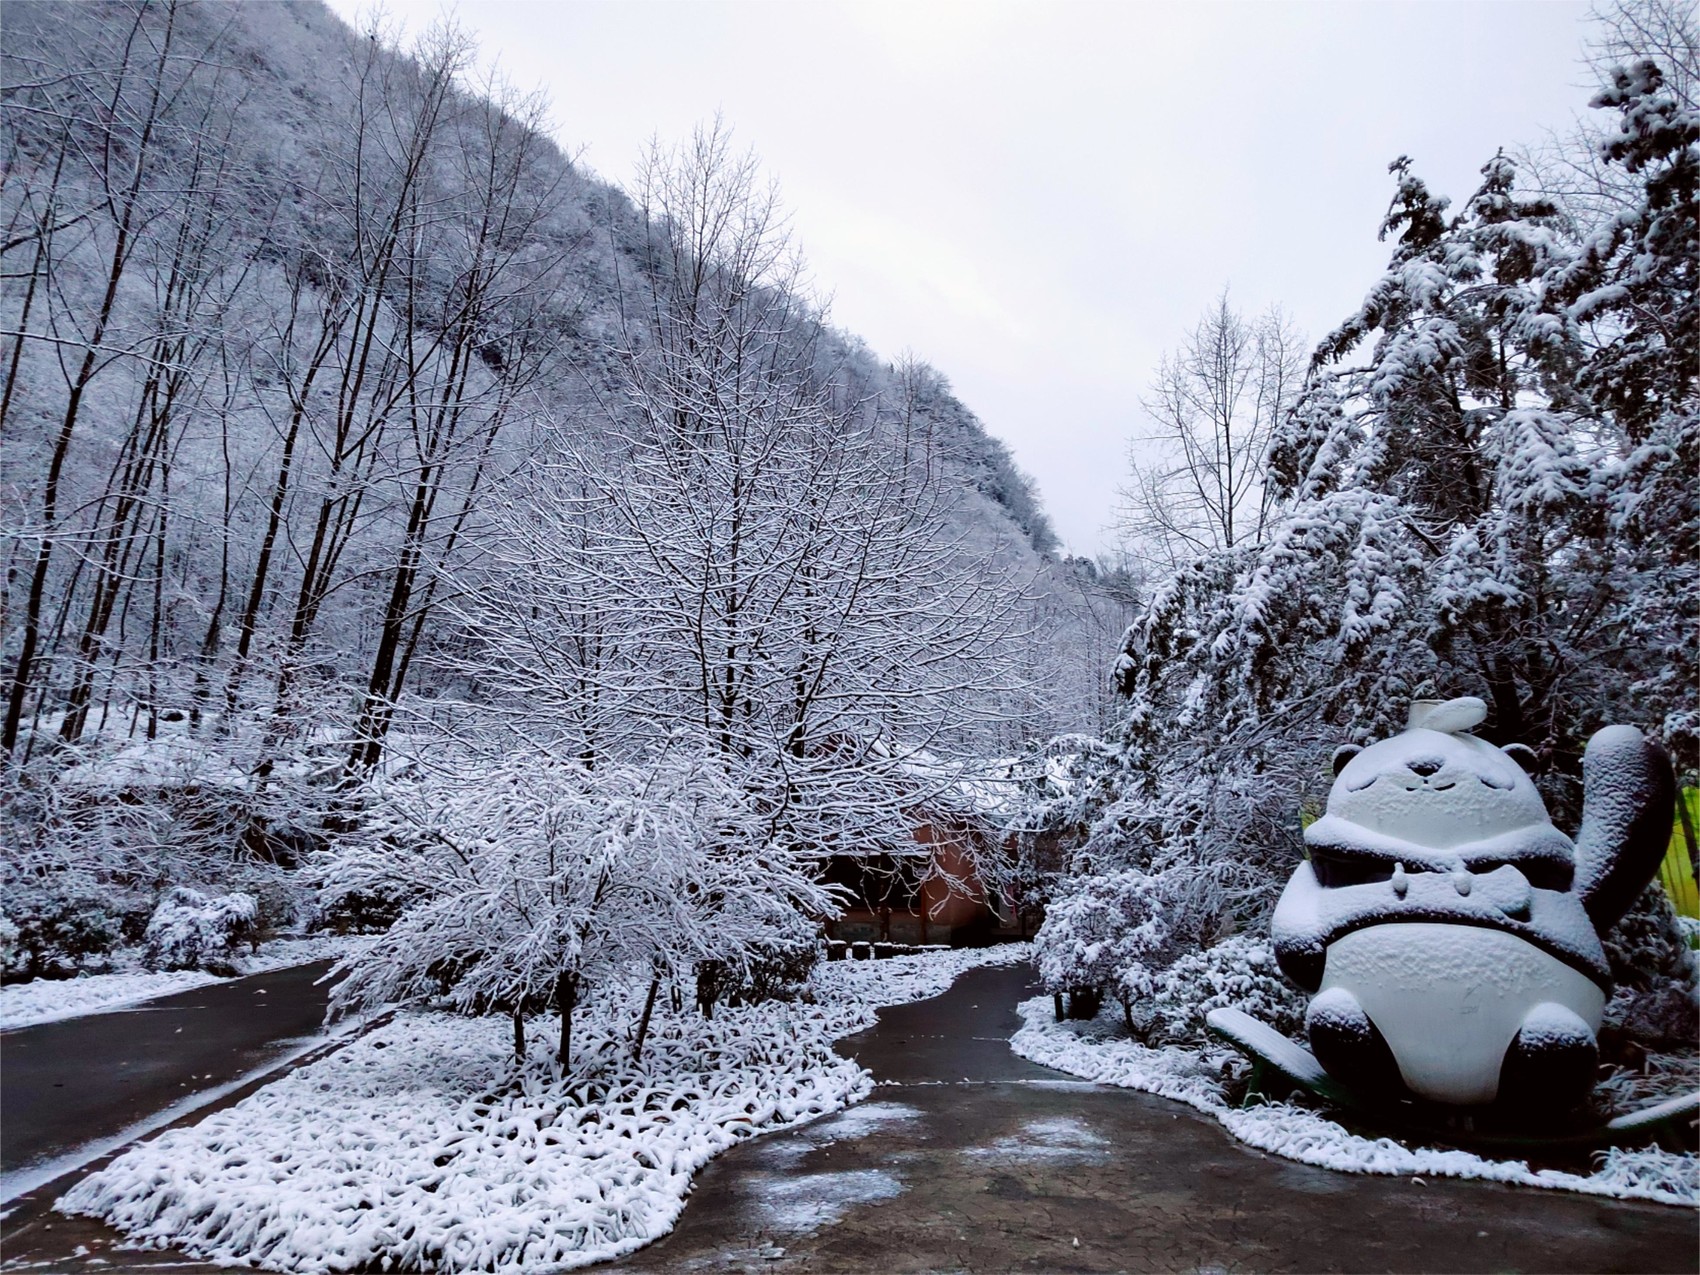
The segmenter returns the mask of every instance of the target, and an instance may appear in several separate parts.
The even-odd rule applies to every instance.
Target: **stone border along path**
[[[971,969],[939,998],[880,1010],[876,1027],[840,1042],[839,1050],[869,1066],[880,1086],[867,1101],[800,1128],[752,1139],[707,1166],[674,1233],[623,1260],[591,1270],[674,1272],[764,1271],[857,1272],[954,1271],[1694,1271],[1697,1227],[1691,1210],[1486,1183],[1347,1175],[1266,1156],[1234,1142],[1220,1126],[1184,1106],[1137,1092],[1086,1084],[1018,1058],[1006,1046],[1019,1023],[1013,1006],[1036,992],[1030,967]],[[7,1218],[2,1267],[7,1271],[149,1269],[220,1272],[171,1252],[118,1249],[116,1233],[89,1219],[46,1214],[42,1205]]]
[[[728,1152],[704,1170],[675,1232],[609,1268],[674,1273],[750,1270],[827,1272],[994,1271],[1695,1271],[1697,1223],[1692,1210],[1478,1182],[1350,1175],[1266,1156],[1234,1141],[1218,1124],[1179,1104],[1141,1093],[1083,1083],[1020,1059],[1005,1044],[1019,1025],[1014,1004],[1039,992],[1028,966],[970,970],[939,998],[880,1010],[877,1026],[838,1045],[872,1071],[880,1087],[864,1103],[800,1128],[753,1140]]]

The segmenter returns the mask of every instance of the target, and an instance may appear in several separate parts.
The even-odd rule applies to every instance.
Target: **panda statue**
[[[1632,727],[1610,726],[1593,735],[1584,755],[1584,819],[1575,843],[1552,824],[1527,771],[1534,754],[1522,744],[1499,748],[1468,733],[1486,718],[1486,705],[1474,697],[1413,704],[1405,732],[1367,747],[1339,749],[1325,814],[1304,831],[1308,857],[1295,871],[1272,918],[1273,946],[1281,970],[1312,996],[1305,1022],[1311,1050],[1327,1074],[1364,1096],[1422,1099],[1458,1107],[1570,1107],[1592,1089],[1598,1057],[1596,1038],[1611,982],[1601,939],[1658,870],[1670,830],[1675,786],[1668,757]]]

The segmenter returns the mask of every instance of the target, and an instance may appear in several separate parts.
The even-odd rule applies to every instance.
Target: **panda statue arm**
[[[1632,726],[1606,726],[1591,738],[1584,755],[1584,817],[1576,842],[1577,867],[1575,889],[1597,931],[1603,936],[1623,915],[1656,872],[1670,840],[1675,789],[1671,764],[1664,750]]]

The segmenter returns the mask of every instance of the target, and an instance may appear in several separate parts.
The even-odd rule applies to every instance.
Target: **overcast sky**
[[[1138,403],[1164,350],[1175,346],[1222,287],[1248,313],[1278,302],[1313,340],[1347,316],[1377,277],[1387,253],[1374,234],[1391,192],[1388,161],[1409,153],[1420,176],[1461,204],[1495,149],[1533,142],[1584,112],[1590,89],[1579,60],[1588,5],[1577,0],[1182,3],[955,0],[462,0],[452,11],[516,85],[548,93],[557,140],[602,176],[625,184],[650,136],[675,141],[718,111],[779,181],[817,285],[832,296],[831,319],[889,358],[908,350],[946,374],[958,393],[1035,477],[1064,543],[1075,553],[1105,548],[1130,436],[1143,431]],[[448,10],[437,0],[388,0],[388,14],[416,27]],[[359,25],[363,0],[331,0],[331,8]]]

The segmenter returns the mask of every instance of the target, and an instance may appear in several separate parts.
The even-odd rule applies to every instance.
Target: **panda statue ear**
[[[1332,757],[1332,768],[1334,775],[1338,776],[1348,763],[1363,750],[1361,746],[1353,744],[1345,744],[1335,750]]]
[[[1502,751],[1510,757],[1527,773],[1532,775],[1536,773],[1539,767],[1538,757],[1534,750],[1527,745],[1520,743],[1511,743],[1502,747]]]

